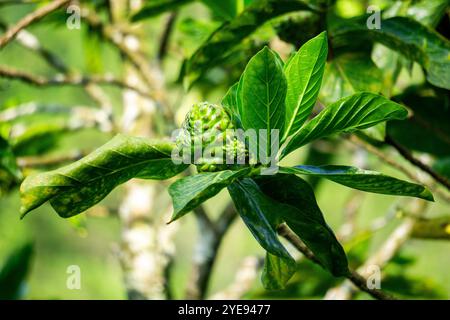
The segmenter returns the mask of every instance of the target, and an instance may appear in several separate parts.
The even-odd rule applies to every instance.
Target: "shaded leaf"
[[[299,0],[260,0],[252,3],[238,16],[229,22],[225,23],[214,32],[205,43],[203,43],[197,51],[186,62],[183,75],[189,87],[207,70],[216,65],[226,57],[232,50],[237,45],[243,40],[266,22],[276,17],[289,12],[303,10],[315,10],[304,2]]]
[[[322,213],[317,204],[314,193],[311,187],[307,182],[300,178],[292,175],[281,175],[283,174],[264,178],[258,181],[262,191],[276,201],[288,206],[289,210],[279,210],[279,214],[286,223],[299,237],[315,255],[320,262],[322,266],[336,276],[342,276],[348,274],[348,264],[345,252],[337,240],[333,232],[328,226],[325,221]]]
[[[131,17],[131,22],[135,22],[150,18],[177,8],[181,6],[189,3],[195,0],[158,0],[156,1],[150,1]]]
[[[277,217],[276,213],[279,208],[276,203],[262,193],[258,186],[253,180],[247,178],[236,182],[227,187],[229,192],[242,219],[260,245],[269,253],[280,258],[284,259],[286,263],[295,263],[291,256],[283,246],[279,240],[275,230],[275,226],[281,223],[281,219]]]
[[[287,82],[286,107],[286,114],[285,129],[283,139],[291,135],[297,134],[303,124],[309,116],[316,102],[321,85],[328,52],[328,44],[327,33],[324,32],[305,43],[298,51],[285,67],[285,71]]]
[[[333,35],[334,43],[350,43],[356,39],[362,41],[368,37],[375,41],[383,44],[392,49],[401,53],[410,59],[421,64],[427,73],[427,78],[430,83],[440,88],[450,89],[450,61],[449,57],[450,51],[450,42],[438,33],[431,29],[410,18],[402,17],[395,17],[381,21],[381,29],[367,29],[365,18],[347,24],[344,28],[342,24],[335,31]]]
[[[169,188],[169,193],[172,198],[174,210],[171,220],[171,222],[179,218],[195,208],[208,199],[216,195],[235,180],[248,174],[251,168],[245,168],[237,171],[226,170],[217,172],[207,173],[200,173],[177,180]]]
[[[280,173],[312,175],[316,175],[346,186],[352,188],[368,192],[391,195],[406,196],[421,198],[430,201],[434,201],[431,193],[426,187],[416,184],[408,182],[373,171],[365,170],[353,167],[347,166],[325,165],[327,166],[311,166],[303,165],[289,168],[285,167],[280,167]]]
[[[22,217],[32,210],[48,201],[59,215],[66,218],[81,213],[97,203],[107,195],[117,186],[133,178],[154,179],[167,179],[186,169],[187,165],[175,165],[171,159],[172,143],[167,142],[149,141],[143,138],[130,137],[119,135],[109,142],[87,156],[74,163],[56,170],[38,174],[27,177],[21,186],[21,210]]]
[[[5,300],[19,299],[23,293],[22,291],[24,282],[29,272],[33,251],[33,246],[31,243],[27,243],[14,251],[6,260],[1,266],[0,271],[0,299]]]
[[[384,121],[396,119],[404,119],[407,115],[406,109],[400,105],[381,96],[372,93],[362,92],[342,99],[332,104],[320,112],[321,113],[304,126],[298,135],[294,136],[283,151],[283,155],[286,155],[292,151],[314,140],[322,138],[332,134],[343,132],[352,132],[356,130],[365,129]]]

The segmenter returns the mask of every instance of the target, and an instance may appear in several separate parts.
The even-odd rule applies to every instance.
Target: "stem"
[[[414,157],[410,151],[404,147],[394,140],[388,135],[386,135],[385,142],[386,143],[394,148],[407,160],[412,164],[427,173],[431,176],[438,182],[444,186],[450,191],[450,181],[446,179],[420,160]]]
[[[299,251],[307,258],[318,265],[322,266],[320,262],[313,252],[290,230],[286,224],[282,224],[277,228],[278,233],[283,237],[289,242]],[[394,300],[394,297],[378,289],[370,289],[367,285],[366,279],[356,272],[351,270],[346,277],[349,280],[357,287],[361,290],[369,294],[376,299],[381,300]]]
[[[19,34],[19,32],[27,27],[31,24],[38,21],[47,15],[58,9],[63,6],[69,3],[72,0],[55,0],[47,5],[29,14],[23,18],[17,23],[8,30],[5,33],[0,39],[0,49],[4,47]]]

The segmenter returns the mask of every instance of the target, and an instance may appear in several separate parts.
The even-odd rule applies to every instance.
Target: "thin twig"
[[[321,265],[320,261],[318,259],[312,251],[302,242],[298,236],[293,233],[286,224],[281,224],[277,230],[279,234],[283,237],[289,242],[299,251],[307,258],[316,264]],[[357,287],[361,290],[368,293],[373,297],[380,300],[392,300],[396,298],[378,289],[372,289],[368,287],[366,279],[354,271],[350,271],[346,277]]]
[[[72,0],[54,0],[54,1],[45,6],[40,8],[33,12],[27,15],[16,23],[16,24],[6,31],[4,35],[0,37],[0,49],[4,47],[19,34],[19,32],[27,27],[33,23],[39,21],[44,17],[60,8],[68,3]]]
[[[47,78],[19,70],[4,66],[0,66],[0,76],[11,79],[19,80],[37,86],[60,86],[64,85],[79,86],[84,86],[88,84],[93,83],[100,85],[107,85],[114,86],[119,88],[132,90],[145,97],[150,97],[146,92],[130,84],[108,75],[103,76],[101,75],[79,76],[58,75],[52,78]]]
[[[428,183],[426,183],[417,177],[417,175],[397,161],[396,161],[372,145],[362,140],[353,134],[349,139],[349,141],[363,148],[376,156],[381,160],[390,166],[398,170],[404,174],[409,178],[417,183],[422,184],[428,187],[432,192],[436,194],[440,197],[447,202],[450,202],[450,197],[448,194]]]
[[[381,246],[357,271],[364,276],[370,276],[371,266],[377,266],[380,270],[383,269],[402,247],[406,241],[410,238],[417,217],[422,217],[428,205],[428,202],[421,200],[414,200],[411,204],[412,208],[410,212],[411,217],[407,218],[401,225],[396,228]],[[350,299],[355,294],[355,290],[349,282],[345,282],[337,287],[329,290],[324,299],[342,299],[340,300]]]
[[[176,12],[172,12],[169,16],[164,29],[160,42],[160,44],[158,52],[158,60],[162,61],[165,57],[167,53],[168,44],[171,36],[172,32],[178,13]]]
[[[410,151],[397,142],[391,137],[387,134],[385,138],[385,143],[391,146],[398,151],[399,154],[401,155],[412,164],[427,173],[431,176],[438,182],[444,186],[450,191],[450,181],[442,176],[420,160],[414,157]]]

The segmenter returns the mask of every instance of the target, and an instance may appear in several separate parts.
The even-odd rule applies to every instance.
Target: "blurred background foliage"
[[[123,187],[119,187],[100,204],[83,215],[67,220],[60,219],[47,204],[23,220],[19,220],[19,203],[18,186],[23,176],[38,170],[47,170],[68,162],[96,148],[111,138],[113,132],[103,129],[100,121],[77,118],[74,106],[89,108],[96,104],[81,86],[50,86],[40,87],[0,77],[0,152],[0,298],[47,299],[126,299],[122,270],[118,258],[121,225],[116,210]],[[383,16],[409,16],[449,38],[449,5],[447,1],[337,0],[327,18],[308,12],[288,13],[269,20],[218,59],[215,64],[196,74],[193,83],[185,83],[189,59],[209,36],[226,21],[232,21],[251,4],[252,0],[220,1],[156,1],[145,1],[146,9],[133,17],[141,27],[142,51],[152,60],[160,54],[160,44],[170,12],[176,12],[173,29],[162,61],[163,81],[169,103],[179,125],[191,104],[200,101],[218,102],[229,87],[237,81],[250,57],[265,45],[271,45],[286,60],[292,51],[323,30],[325,18],[338,20],[364,16],[369,5],[375,5],[383,9]],[[431,85],[419,64],[380,44],[371,45],[363,41],[336,49],[328,64],[320,98],[324,105],[354,91],[365,90],[381,93],[406,105],[414,114],[408,120],[389,123],[384,130],[398,142],[433,165],[436,171],[450,177],[450,110],[448,90]],[[357,266],[368,258],[405,218],[405,214],[392,209],[409,201],[381,195],[359,194],[327,181],[311,180],[316,190],[318,202],[330,225],[337,233],[345,222],[345,214],[352,199],[359,196],[355,230],[362,235],[344,244],[352,266]],[[81,29],[69,30],[66,26],[67,13],[59,10],[26,29],[37,37],[45,49],[57,55],[68,73],[93,74],[111,74],[120,79],[125,69],[120,52],[101,37],[98,30],[81,20]],[[444,299],[450,299],[450,241],[409,239],[384,270],[383,288],[402,297]],[[363,166],[404,178],[403,174],[345,139],[337,137],[314,144],[290,156],[286,162],[315,164],[363,162]],[[263,252],[241,223],[235,223],[226,234],[213,270],[209,294],[220,292],[232,282],[244,258],[250,255],[263,256]],[[298,263],[298,271],[285,290],[267,292],[257,279],[243,298],[279,298],[296,299],[322,298],[329,288],[342,282],[301,258]],[[176,253],[169,279],[174,298],[184,298],[197,232],[194,215],[190,215],[178,222],[181,228],[176,235]],[[45,62],[40,55],[15,41],[0,51],[0,64],[51,78],[59,71]],[[0,1],[0,30],[13,24],[27,14],[48,2],[42,1]],[[66,288],[67,268],[71,265],[80,265],[82,277],[82,290],[70,290]],[[110,97],[114,117],[120,118],[122,110],[121,88],[105,86],[104,90]],[[448,202],[436,196],[436,202],[430,205],[427,218],[450,215]],[[87,7],[94,8],[103,21],[108,20],[107,1],[98,0],[82,2]],[[218,208],[226,206],[226,197],[222,194],[206,203],[209,214],[214,217]],[[360,135],[376,146],[380,145],[376,132],[366,131]],[[22,115],[8,118],[8,110],[19,106],[25,111]],[[385,218],[385,225],[375,231],[364,234],[377,221]],[[395,154],[395,161],[415,172],[416,168]],[[312,5],[322,6],[327,0],[309,0]],[[32,165],[36,158],[41,160],[39,165]],[[357,298],[367,298],[366,294],[358,294]]]

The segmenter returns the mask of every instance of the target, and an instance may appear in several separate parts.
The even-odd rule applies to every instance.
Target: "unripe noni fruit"
[[[245,143],[239,139],[233,134],[235,127],[231,118],[227,111],[221,106],[205,102],[194,104],[188,113],[183,124],[181,133],[177,137],[176,144],[183,153],[190,152],[191,159],[196,165],[199,172],[212,172],[236,168],[243,165],[248,155],[245,147]]]

